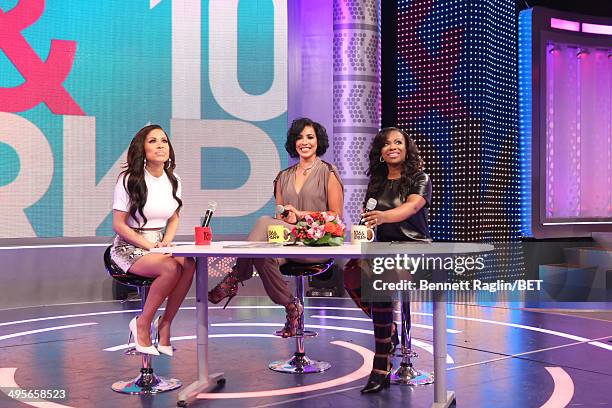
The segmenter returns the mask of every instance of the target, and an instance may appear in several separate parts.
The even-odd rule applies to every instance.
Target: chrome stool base
[[[318,332],[308,330],[304,330],[301,334],[299,333],[294,336],[290,336],[286,338],[293,338],[300,337],[309,338],[316,337],[318,336]],[[274,333],[275,336],[282,337],[283,331],[284,330],[279,330]]]
[[[182,385],[181,381],[173,378],[169,379],[157,376],[153,371],[153,369],[147,369],[143,368],[140,375],[132,380],[124,381],[119,381],[112,384],[113,391],[120,393],[133,395],[154,394],[170,391],[178,388]]]
[[[414,368],[411,363],[406,363],[402,362],[399,368],[391,374],[390,379],[391,383],[395,384],[404,385],[408,385],[413,386],[431,384],[434,382],[434,377],[433,373],[422,372]]]
[[[302,313],[298,318],[296,331],[296,335],[290,337],[295,339],[296,345],[295,352],[292,358],[285,360],[280,360],[272,362],[268,366],[271,370],[284,373],[297,374],[319,373],[331,368],[331,363],[311,359],[305,354],[304,339],[315,337],[319,334],[315,331],[305,330],[304,313],[304,309],[302,309]],[[304,305],[304,276],[313,276],[326,271],[333,265],[333,259],[322,263],[314,263],[308,264],[294,263],[290,261],[280,267],[281,274],[285,276],[293,276],[295,279],[295,297],[303,307]],[[282,337],[282,331],[278,331],[274,334]]]
[[[330,363],[323,361],[312,360],[305,355],[297,353],[289,360],[281,360],[270,363],[269,368],[274,371],[286,373],[297,374],[317,373],[325,371],[331,367]]]

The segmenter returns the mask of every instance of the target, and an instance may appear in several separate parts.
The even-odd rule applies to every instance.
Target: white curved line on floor
[[[332,341],[331,344],[350,349],[361,355],[362,359],[362,364],[357,370],[344,376],[330,380],[310,385],[260,391],[232,393],[199,393],[197,399],[226,399],[249,398],[260,398],[286,395],[309,392],[335,387],[349,383],[365,377],[370,374],[371,364],[374,354],[373,352],[365,348],[352,343],[341,341]]]
[[[52,331],[62,330],[65,329],[86,326],[99,324],[95,322],[89,322],[85,323],[70,325],[51,327],[46,328],[27,331],[14,333],[0,336],[0,341],[13,338],[34,334]]]
[[[19,320],[4,322],[0,322],[0,327],[4,326],[27,323],[68,318],[86,317],[107,315],[129,313],[136,313],[140,312],[140,309],[131,309],[127,310],[107,311],[75,314],[71,314],[51,316]],[[284,306],[270,305],[257,305],[253,306],[229,306],[225,309],[284,309]],[[356,311],[360,311],[362,310],[354,307],[324,307],[308,306],[304,309],[311,310],[333,310]],[[223,307],[219,306],[209,306],[208,310],[223,310]],[[195,310],[196,308],[192,306],[186,306],[179,309],[180,310]],[[158,310],[162,311],[166,308],[159,308]]]
[[[446,315],[450,319],[472,321],[499,325],[534,331],[574,340],[583,342],[602,349],[612,351],[612,345],[610,345],[592,340],[587,338],[553,330],[545,329],[532,326],[522,325],[513,323],[501,322],[491,320],[465,317],[450,315]],[[126,313],[134,313],[139,311],[139,309],[134,310],[127,310],[89,313],[64,315],[7,322],[0,323],[0,326],[41,321],[54,319],[82,317],[111,314]],[[361,311],[361,309],[354,307],[329,307],[307,306],[305,310],[332,310]],[[270,306],[266,305],[260,306],[228,306],[227,309],[285,309],[281,306]],[[433,316],[431,313],[415,312],[411,312],[411,315]],[[181,307],[180,310],[195,310],[195,307]],[[219,306],[213,306],[208,309],[224,309]],[[158,310],[165,310],[161,308]]]
[[[315,328],[331,330],[347,331],[352,332],[374,335],[374,331],[354,328],[348,328],[340,326],[314,325],[310,324],[306,324],[305,327],[308,328]],[[433,356],[433,347],[431,344],[412,338],[412,345],[416,347],[424,350]],[[446,358],[447,364],[455,364],[454,359],[447,353]]]
[[[499,325],[533,331],[552,335],[586,343],[597,347],[612,351],[612,346],[583,337],[553,330],[530,326],[512,323],[500,322],[491,320],[448,315],[447,318],[453,319],[471,321]]]
[[[275,338],[281,338],[281,337],[271,334],[246,333],[242,334],[236,333],[227,333],[225,334],[209,334],[208,338],[220,338],[243,337],[252,337]],[[135,346],[135,343],[128,343],[130,344],[125,344],[111,347],[103,349],[103,351],[118,351],[130,348]],[[196,335],[190,335],[188,336],[183,336],[171,337],[170,341],[172,342],[186,340],[191,340],[196,339]]]
[[[612,345],[607,344],[596,341],[592,342],[588,342],[587,344],[588,344],[605,349],[612,351]]]
[[[518,353],[510,355],[504,355],[504,356],[477,362],[461,365],[456,366],[448,369],[449,371],[474,366],[496,362],[514,358],[528,355],[538,353],[554,350],[560,350],[560,349],[574,346],[579,345],[584,345],[584,342],[572,342],[574,343],[565,344],[539,349]],[[605,337],[599,338],[596,340],[602,340],[612,338],[612,336],[607,336]]]
[[[574,384],[568,373],[562,367],[545,367],[545,368],[553,378],[554,384],[553,394],[550,397],[540,408],[565,408],[571,401],[574,394]]]
[[[369,322],[373,321],[369,318],[347,317],[342,316],[320,315],[312,315],[308,317],[311,318],[326,319],[337,320],[358,321]],[[414,323],[411,323],[411,326],[431,330],[433,330],[433,326]],[[461,333],[461,331],[452,329],[446,329],[447,333],[454,334]],[[401,326],[401,323],[398,323],[398,326]]]
[[[306,324],[304,328],[310,328],[360,333],[361,334],[374,335],[373,330],[362,329],[338,326],[316,325]],[[282,327],[281,323],[262,323],[250,322],[248,323],[214,323],[210,326],[217,327]],[[433,355],[433,347],[431,344],[412,338],[412,344],[416,347],[422,349]],[[129,348],[135,345],[132,344],[123,344],[102,349],[105,351],[116,351]],[[446,358],[447,364],[455,364],[454,358],[447,354]],[[223,337],[223,335],[211,334],[210,333],[209,338],[218,337]],[[280,337],[269,334],[264,334],[261,337],[268,337],[268,336],[280,338]],[[185,336],[179,339],[195,338],[192,336]],[[260,337],[260,336],[256,334],[251,334],[250,337]],[[227,337],[241,336],[238,333]],[[176,338],[172,338],[171,341],[175,339]]]
[[[0,323],[0,327],[5,326],[19,324],[37,322],[50,320],[54,320],[67,318],[88,317],[96,316],[117,314],[128,313],[135,313],[140,312],[140,309],[135,309],[133,310],[125,310],[113,311],[97,312],[77,314],[60,315],[54,316],[49,316],[45,317],[3,322]]]
[[[21,389],[19,385],[15,382],[15,373],[18,368],[0,368],[0,390],[8,396],[9,389],[16,391]],[[34,407],[41,408],[72,408],[72,407],[48,401],[42,399],[34,400],[28,400],[14,399],[14,400]],[[43,387],[37,386],[38,389]]]
[[[71,314],[51,316],[19,320],[4,322],[0,322],[0,327],[5,326],[19,324],[36,322],[68,318],[86,317],[108,315],[128,313],[136,313],[140,312],[140,309],[130,309],[128,310],[106,311],[75,314]],[[284,306],[270,305],[258,305],[254,306],[229,306],[225,309],[284,309]],[[307,307],[304,309],[323,310],[347,310],[347,311],[362,310],[357,308],[339,307]],[[195,310],[196,308],[192,306],[186,306],[179,309],[180,310]],[[220,309],[224,308],[220,306],[209,306],[208,310]],[[166,308],[159,308],[158,310],[162,311]]]

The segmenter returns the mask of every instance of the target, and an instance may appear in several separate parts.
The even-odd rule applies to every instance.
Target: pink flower
[[[325,212],[322,213],[322,214],[326,222],[330,222],[335,220],[337,218],[333,215],[329,214]]]
[[[322,238],[325,234],[325,230],[323,226],[317,226],[312,228],[312,234],[314,239],[318,239]]]

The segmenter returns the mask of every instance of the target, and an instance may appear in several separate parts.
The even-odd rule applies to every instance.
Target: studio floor
[[[458,304],[448,304],[448,388],[456,392],[457,407],[612,407],[612,323],[605,312],[591,314],[587,311],[574,315],[501,307]],[[226,309],[210,307],[210,372],[224,371],[227,383],[212,394],[204,394],[189,406],[198,407],[394,407],[430,407],[433,400],[433,385],[413,387],[396,385],[376,395],[361,395],[359,391],[366,381],[371,365],[373,342],[371,323],[348,298],[309,298],[306,302],[306,325],[320,333],[318,337],[306,340],[306,352],[310,357],[331,362],[332,368],[320,374],[295,375],[278,373],[268,369],[268,362],[292,356],[295,341],[271,335],[284,322],[284,311],[262,296],[240,296]],[[127,324],[139,307],[139,301],[79,304],[6,310],[0,311],[0,390],[0,407],[172,407],[176,405],[178,391],[149,396],[132,396],[115,393],[110,389],[112,382],[137,376],[141,357],[123,355],[128,335]],[[174,357],[159,356],[154,359],[153,366],[157,374],[180,379],[185,386],[196,379],[195,324],[194,300],[187,298],[173,326]],[[413,361],[417,369],[432,371],[432,320],[430,304],[413,303],[413,347],[420,356]],[[10,388],[66,390],[67,398],[49,404],[17,401],[5,395]]]

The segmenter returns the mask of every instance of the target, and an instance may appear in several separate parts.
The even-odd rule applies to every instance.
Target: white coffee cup
[[[351,228],[351,240],[352,244],[356,244],[372,242],[374,240],[375,236],[374,230],[364,225],[353,225]]]

